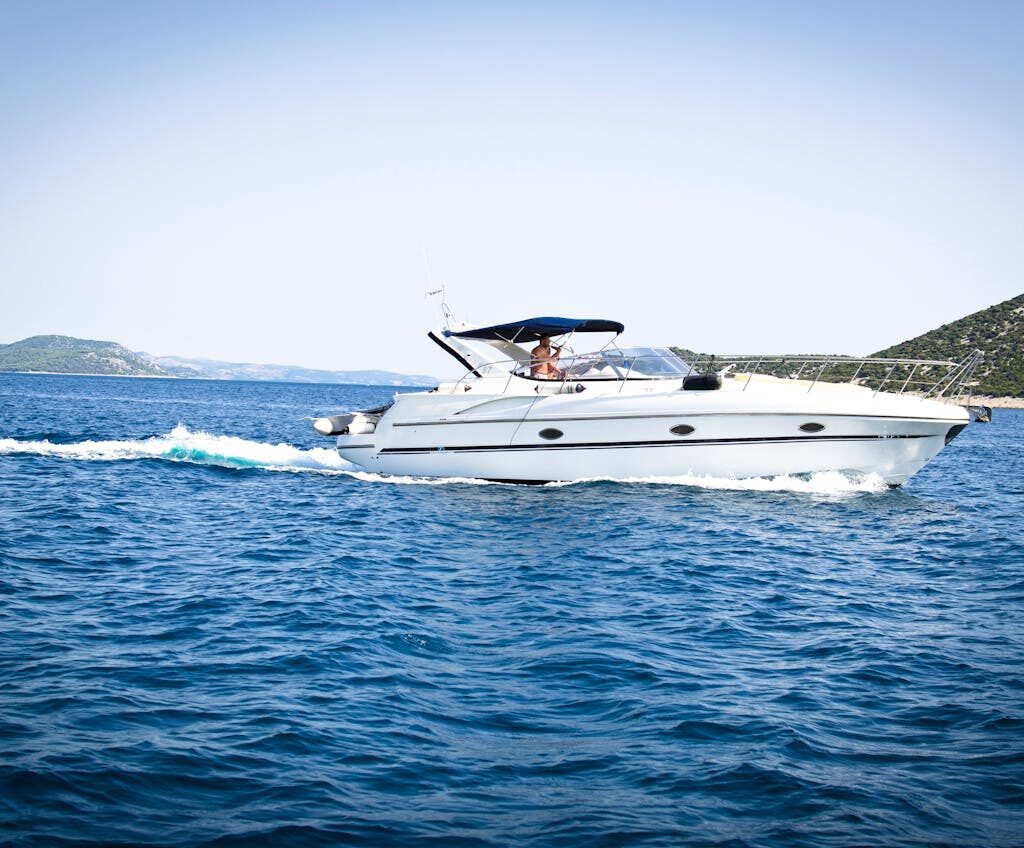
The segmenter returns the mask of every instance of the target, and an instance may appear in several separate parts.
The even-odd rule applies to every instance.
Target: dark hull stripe
[[[680,411],[642,415],[629,414],[615,415],[601,415],[585,418],[570,416],[529,417],[476,419],[455,417],[460,413],[454,413],[453,417],[442,420],[396,421],[391,425],[396,428],[405,427],[445,426],[464,424],[520,424],[569,422],[582,424],[595,421],[624,420],[684,419],[710,417],[733,417],[785,416],[792,418],[850,418],[880,420],[909,420],[929,422],[961,423],[962,419],[913,416],[883,415],[867,415],[856,413],[796,412],[752,412],[740,411],[694,412]]]
[[[428,454],[442,452],[462,453],[469,452],[509,452],[543,450],[620,449],[658,447],[681,447],[739,445],[867,441],[898,439],[915,439],[941,436],[937,434],[899,434],[872,436],[860,435],[807,437],[797,436],[763,437],[746,437],[715,439],[684,439],[622,442],[556,443],[513,445],[484,445],[383,448],[378,452],[382,455]]]

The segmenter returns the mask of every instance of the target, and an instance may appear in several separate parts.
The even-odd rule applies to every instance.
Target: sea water
[[[1024,413],[997,410],[993,424],[972,426],[902,489],[836,475],[751,481],[672,479],[533,487],[384,477],[356,470],[312,431],[308,417],[380,404],[393,388],[54,376],[0,375],[0,843],[16,846],[154,845],[723,846],[1024,845]]]

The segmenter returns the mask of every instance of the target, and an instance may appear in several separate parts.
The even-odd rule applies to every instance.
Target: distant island
[[[1006,301],[971,314],[914,338],[873,353],[870,357],[961,361],[975,350],[983,350],[986,359],[973,375],[973,391],[976,396],[1005,401],[1024,399],[1024,293]],[[696,352],[680,348],[672,348],[685,359],[692,361],[698,356]],[[1011,402],[998,403],[994,405],[1019,405]]]
[[[173,356],[155,356],[130,350],[115,342],[90,340],[58,335],[43,335],[29,338],[9,344],[0,344],[0,371],[119,376],[180,378],[400,386],[433,386],[438,382],[436,378],[424,375],[409,375],[379,370],[333,371],[282,365],[241,363]]]

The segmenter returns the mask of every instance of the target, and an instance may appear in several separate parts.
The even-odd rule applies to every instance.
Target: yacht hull
[[[343,458],[368,470],[393,475],[478,478],[527,482],[566,481],[599,478],[626,479],[691,476],[748,478],[836,471],[856,475],[878,474],[890,485],[901,485],[943,449],[970,419],[960,406],[906,396],[875,394],[858,387],[817,387],[815,393],[774,392],[759,398],[756,392],[669,392],[583,398],[569,395],[472,398],[401,395],[372,433],[338,437],[338,450]]]

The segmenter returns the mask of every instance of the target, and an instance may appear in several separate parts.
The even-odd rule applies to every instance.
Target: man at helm
[[[556,366],[562,347],[552,345],[550,336],[545,335],[540,338],[539,343],[531,352],[532,359],[531,366],[531,376],[542,379],[558,379],[562,378],[562,371]]]

